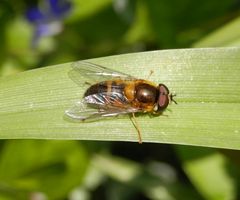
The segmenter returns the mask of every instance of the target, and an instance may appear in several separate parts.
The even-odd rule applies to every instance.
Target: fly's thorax
[[[135,98],[135,91],[136,93],[135,88],[135,82],[133,81],[127,81],[124,88],[124,94],[126,98],[127,98],[129,102],[132,102]]]
[[[159,92],[157,87],[151,82],[144,80],[137,80],[135,83],[134,101],[134,105],[137,107],[141,108],[143,111],[152,112],[158,100],[158,94]]]

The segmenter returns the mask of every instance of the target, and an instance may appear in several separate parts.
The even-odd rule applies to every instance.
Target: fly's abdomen
[[[106,93],[107,91],[108,86],[107,82],[100,82],[102,83],[98,83],[91,86],[87,89],[84,95],[84,97],[96,94],[102,93]]]
[[[114,81],[111,81],[101,82],[93,85],[89,87],[86,91],[84,95],[84,99],[89,103],[92,104],[105,105],[109,104],[113,105],[120,104],[125,104],[127,103],[127,99],[125,96],[124,91],[125,85],[122,81],[118,80]]]

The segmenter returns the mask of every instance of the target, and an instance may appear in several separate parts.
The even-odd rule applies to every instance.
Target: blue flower
[[[67,16],[71,9],[71,4],[69,1],[65,0],[43,0],[42,4],[37,7],[33,7],[27,10],[26,15],[27,20],[34,25],[34,34],[32,42],[32,47],[36,47],[39,41],[42,37],[55,35],[61,32],[63,28],[63,19]]]

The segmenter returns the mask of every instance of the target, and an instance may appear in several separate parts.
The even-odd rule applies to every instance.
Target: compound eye
[[[166,109],[169,103],[169,92],[168,88],[164,85],[163,84],[159,84],[159,91],[158,106],[158,110],[162,110]]]

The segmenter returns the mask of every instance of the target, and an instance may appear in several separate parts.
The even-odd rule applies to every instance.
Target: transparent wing
[[[71,108],[65,111],[65,114],[72,119],[80,121],[84,121],[88,119],[92,119],[97,118],[102,114],[99,113],[103,113],[101,111],[95,108],[93,108],[89,107],[85,101],[79,101]]]
[[[133,113],[140,112],[142,111],[139,109],[133,108],[128,104],[124,101],[119,93],[115,93],[111,95],[110,95],[106,93],[102,93],[98,94],[90,95],[86,97],[81,101],[77,102],[74,106],[65,112],[67,116],[75,120],[86,121],[94,121],[99,120],[105,117],[111,117],[129,113]]]
[[[140,110],[134,109],[127,109],[119,107],[113,107],[109,106],[96,108],[88,106],[90,105],[83,101],[79,101],[81,102],[78,102],[71,108],[65,111],[65,114],[69,117],[74,120],[85,122],[95,121],[108,117],[112,117],[125,114],[132,113],[140,112]]]
[[[73,68],[69,73],[69,77],[75,82],[78,84],[82,85],[83,84],[93,84],[95,83],[113,79],[133,80],[136,79],[136,78],[127,74],[109,69],[99,65],[85,61],[78,61],[80,62],[75,62],[72,64],[72,68]]]
[[[117,107],[126,108],[130,107],[129,103],[126,97],[121,93],[117,92],[113,92],[107,93],[108,92],[104,92],[102,93],[98,93],[94,94],[84,97],[84,100],[89,104],[91,104],[91,106],[98,106],[105,107],[103,106],[113,107]]]

